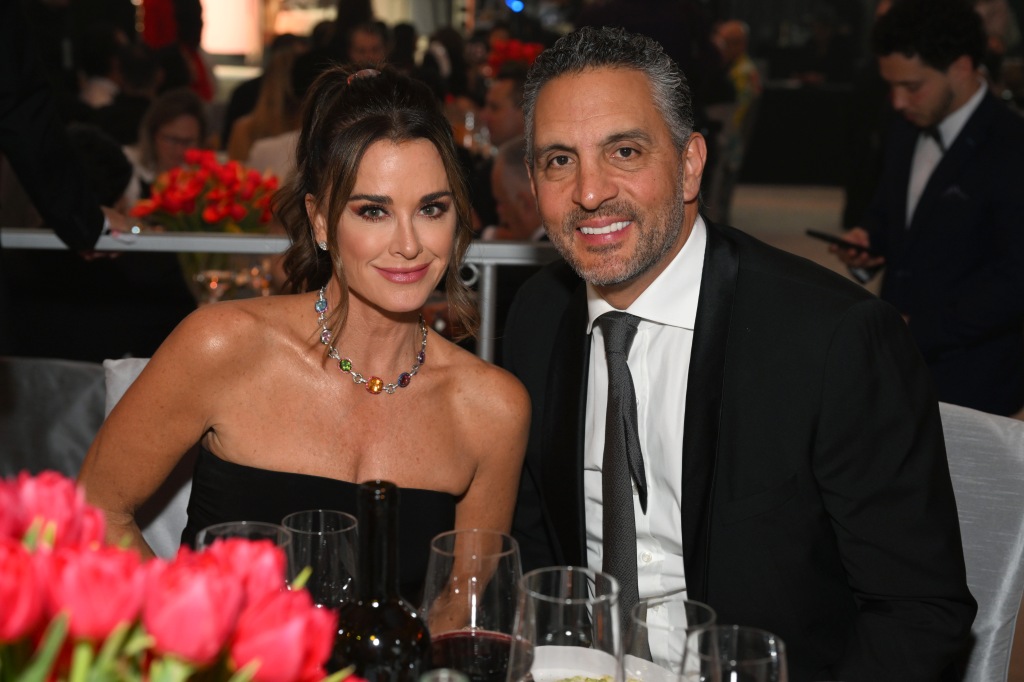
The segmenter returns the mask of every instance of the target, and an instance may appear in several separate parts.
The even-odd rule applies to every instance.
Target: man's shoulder
[[[875,297],[860,285],[834,271],[800,256],[782,250],[765,243],[739,229],[727,226],[716,225],[712,229],[717,230],[720,236],[735,246],[738,258],[738,287],[740,291],[764,289],[761,293],[776,296],[785,292],[792,297],[802,291],[807,296],[853,302]]]

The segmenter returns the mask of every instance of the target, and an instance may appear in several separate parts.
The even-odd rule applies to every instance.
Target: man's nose
[[[596,210],[605,202],[615,197],[617,193],[617,187],[613,179],[606,169],[597,161],[585,161],[581,160],[578,167],[576,184],[572,200],[586,210]]]

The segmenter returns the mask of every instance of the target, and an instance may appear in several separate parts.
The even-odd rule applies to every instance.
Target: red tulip
[[[0,606],[0,642],[9,642],[34,634],[40,629],[44,615],[44,606],[45,602],[41,572],[42,558],[32,556],[19,541],[9,538],[0,538]]]
[[[228,538],[212,544],[205,553],[223,565],[225,571],[232,572],[235,579],[244,587],[246,603],[257,601],[267,594],[281,592],[286,588],[286,557],[283,551],[268,540],[248,540],[237,538]]]
[[[243,588],[237,575],[225,570],[222,564],[204,552],[195,553],[184,547],[172,562],[151,561],[142,621],[146,631],[155,639],[154,649],[157,654],[171,654],[194,664],[204,665],[213,661],[226,643],[234,627],[242,604]]]
[[[52,616],[62,611],[69,613],[69,632],[72,637],[98,642],[105,640],[118,625],[132,622],[138,617],[144,594],[145,576],[139,555],[135,552],[113,547],[100,547],[95,549],[65,548],[54,553],[46,588],[48,595],[48,615]]]
[[[20,514],[22,533],[34,525],[39,530],[47,529],[41,539],[49,544],[48,536],[53,533],[53,547],[72,547],[98,544],[102,542],[104,534],[104,523],[101,516],[85,503],[84,494],[73,481],[54,471],[45,471],[35,477],[23,471],[14,484],[21,510]]]
[[[311,682],[324,678],[323,664],[330,654],[337,625],[337,616],[331,611],[316,608],[306,590],[271,592],[246,607],[240,614],[235,634],[230,645],[230,658],[238,669],[256,659],[260,664],[253,678],[254,682]]]

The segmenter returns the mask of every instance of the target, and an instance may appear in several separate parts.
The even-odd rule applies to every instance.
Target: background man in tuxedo
[[[989,91],[979,69],[986,41],[981,18],[965,0],[907,0],[896,4],[877,21],[872,41],[882,75],[891,90],[893,107],[900,113],[887,134],[883,169],[876,193],[861,224],[847,233],[847,238],[876,250],[873,256],[833,248],[840,258],[867,278],[884,265],[886,270],[880,296],[900,310],[929,367],[940,400],[999,414],[1024,416],[1024,160],[1024,121]]]
[[[586,28],[563,38],[533,65],[525,94],[529,165],[542,222],[567,263],[547,267],[524,285],[509,314],[504,359],[532,394],[533,422],[514,527],[527,568],[555,564],[590,565],[620,579],[623,609],[640,598],[685,588],[689,597],[712,605],[721,622],[763,627],[787,642],[791,680],[939,680],[964,647],[976,606],[966,586],[960,536],[936,401],[921,359],[898,313],[852,283],[698,215],[698,197],[706,146],[693,126],[688,87],[677,67],[652,40],[616,29]]]

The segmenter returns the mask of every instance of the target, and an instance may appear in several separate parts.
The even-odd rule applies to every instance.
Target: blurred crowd
[[[104,203],[127,215],[161,174],[182,164],[187,148],[206,148],[286,182],[292,171],[304,92],[328,63],[347,63],[367,68],[385,63],[429,84],[443,104],[456,135],[473,204],[474,230],[481,239],[544,239],[524,165],[522,91],[529,64],[564,31],[586,25],[617,25],[654,37],[680,65],[692,85],[697,127],[709,140],[709,156],[702,193],[703,208],[711,219],[728,223],[732,191],[738,180],[766,81],[796,83],[809,88],[838,84],[851,88],[861,112],[854,130],[837,132],[850,138],[849,213],[856,214],[877,173],[876,141],[887,97],[866,47],[865,7],[859,1],[832,0],[815,3],[803,21],[751,28],[716,4],[691,0],[664,0],[551,3],[533,17],[490,9],[471,32],[445,25],[423,37],[412,23],[387,24],[374,13],[372,0],[337,0],[335,17],[315,25],[307,35],[275,34],[271,21],[280,3],[268,3],[261,75],[228,88],[217,82],[211,57],[202,50],[203,16],[199,0],[20,0],[57,108],[85,174]],[[96,265],[66,253],[83,282],[104,282],[59,295],[72,319],[110,299],[123,302],[94,344],[83,342],[72,348],[46,331],[25,331],[14,352],[98,360],[127,354],[146,356],[193,305],[173,259],[147,255],[135,269],[126,266],[132,259],[108,259]],[[990,37],[986,66],[993,88],[1012,103],[1022,90],[1020,30],[1008,0],[976,0]],[[15,313],[43,320],[40,302],[58,295],[39,285],[39,272],[54,272],[54,254],[6,254],[3,271]],[[9,166],[0,166],[0,226],[35,226],[43,222]],[[139,301],[155,316],[151,329],[143,334]],[[131,309],[132,324],[114,322]],[[111,344],[115,328],[123,343]]]

